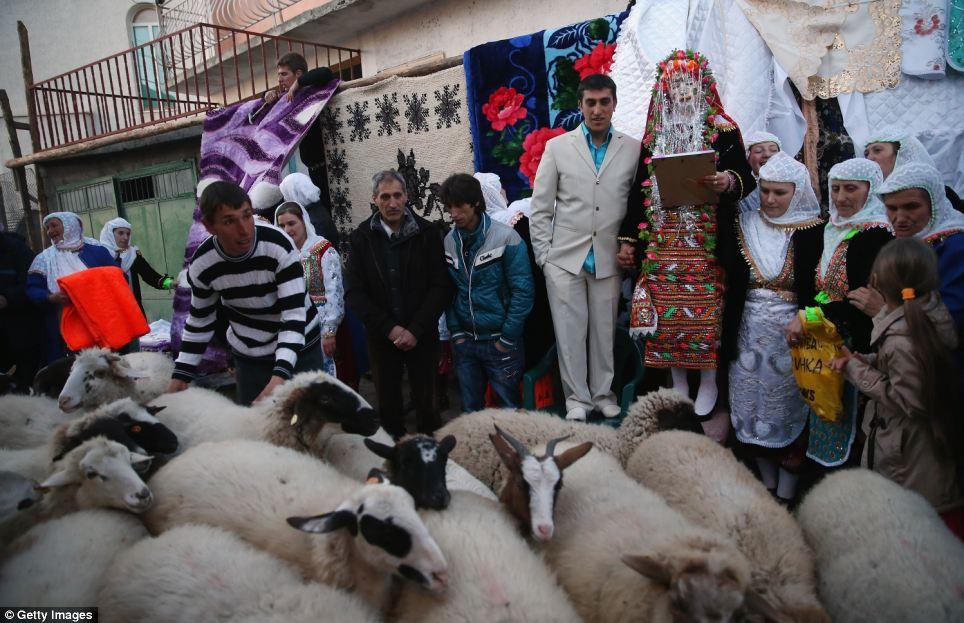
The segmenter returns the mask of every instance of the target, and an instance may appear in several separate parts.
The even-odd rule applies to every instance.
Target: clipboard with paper
[[[718,195],[704,185],[700,179],[716,174],[715,152],[711,150],[666,155],[653,155],[652,160],[654,175],[658,186],[660,202],[663,207],[673,207],[691,205],[716,204],[719,200]]]

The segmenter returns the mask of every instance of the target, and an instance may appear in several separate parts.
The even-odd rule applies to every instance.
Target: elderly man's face
[[[922,231],[927,225],[931,218],[931,204],[930,197],[925,189],[918,188],[911,188],[885,195],[882,198],[885,205],[888,218],[894,230],[895,237],[911,237]]]
[[[389,178],[379,183],[377,191],[372,200],[380,213],[382,221],[392,229],[397,230],[401,225],[407,200],[407,195],[401,183],[395,179]]]

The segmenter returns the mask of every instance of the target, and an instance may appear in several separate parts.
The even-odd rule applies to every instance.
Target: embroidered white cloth
[[[103,227],[100,233],[100,243],[111,251],[113,257],[120,257],[122,270],[127,274],[136,258],[138,248],[129,244],[127,248],[121,251],[114,236],[114,231],[118,228],[126,228],[131,230],[131,239],[133,236],[132,225],[125,219],[119,217],[109,220]]]
[[[911,163],[901,167],[895,167],[893,172],[878,189],[878,196],[913,188],[921,188],[927,192],[931,201],[931,218],[927,226],[914,236],[927,241],[953,233],[964,232],[964,215],[956,211],[946,196],[943,181],[939,173],[934,167],[921,163]]]
[[[899,13],[901,21],[902,55],[901,70],[904,74],[926,79],[943,79],[946,72],[945,48],[947,43],[947,0],[902,0]]]
[[[876,193],[883,182],[883,177],[880,167],[873,161],[863,158],[855,158],[833,165],[828,174],[829,221],[824,230],[824,245],[818,271],[821,278],[825,276],[834,253],[854,227],[862,228],[878,225],[890,228],[885,208]],[[834,180],[843,181],[865,181],[869,183],[869,192],[864,204],[859,210],[849,217],[841,217],[833,200],[831,189]]]

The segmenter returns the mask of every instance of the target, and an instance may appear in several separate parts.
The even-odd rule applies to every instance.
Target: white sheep
[[[929,623],[958,623],[964,620],[964,545],[946,526],[925,498],[870,470],[848,469],[829,475],[810,491],[797,509],[797,518],[809,543],[817,557],[819,593],[834,623],[925,621]]]
[[[752,565],[752,587],[789,620],[804,623],[830,622],[816,595],[816,575],[813,553],[807,545],[800,528],[791,516],[773,497],[752,473],[739,463],[730,451],[704,435],[681,431],[668,431],[658,433],[643,441],[631,456],[626,466],[627,474],[662,497],[669,505],[692,522],[731,538]]]
[[[403,588],[393,610],[394,619],[403,623],[446,623],[450,621],[579,622],[579,618],[568,598],[540,556],[531,550],[510,519],[497,503],[464,491],[454,491],[449,508],[442,511],[423,511],[421,515],[429,531],[446,554],[449,565],[449,586],[443,594],[430,594],[410,584]]]
[[[372,434],[377,428],[376,413],[363,398],[338,379],[323,372],[304,372],[279,386],[268,400],[250,407],[237,405],[221,394],[202,388],[190,388],[181,392],[161,395],[149,404],[166,408],[159,419],[176,434],[182,450],[204,443],[237,439],[259,440],[320,455],[329,437],[338,432]]]
[[[0,447],[0,470],[14,472],[39,481],[44,479],[51,471],[54,461],[59,460],[70,450],[89,438],[102,436],[125,445],[131,451],[152,457],[155,453],[173,453],[177,448],[177,439],[155,416],[156,408],[140,406],[128,397],[100,407],[80,417],[62,424],[52,432],[44,444],[31,448],[13,450]]]
[[[10,394],[0,397],[0,430],[3,434],[0,438],[0,447],[11,449],[22,449],[35,447],[46,443],[55,429],[73,418],[59,409],[57,402],[47,397]]]
[[[202,523],[228,529],[256,546],[297,566],[307,578],[335,587],[353,590],[378,609],[386,606],[392,572],[413,579],[434,591],[445,585],[446,561],[415,511],[413,498],[403,489],[386,483],[362,485],[308,454],[258,441],[239,440],[197,445],[162,467],[150,480],[157,502],[143,518],[152,535],[186,523]],[[316,517],[291,517],[295,515],[309,515],[321,511],[332,511]]]
[[[305,582],[296,568],[250,545],[228,531],[205,525],[186,525],[174,528],[155,538],[146,538],[118,556],[106,576],[98,603],[100,620],[104,623],[167,623],[173,621],[202,622],[206,621],[312,623],[325,618],[349,623],[374,622],[379,619],[371,608],[349,593],[313,582]]]
[[[502,409],[489,409],[462,415],[448,423],[436,432],[436,436],[454,435],[459,442],[450,457],[493,491],[501,491],[504,473],[500,469],[500,460],[489,439],[494,425],[511,431],[519,440],[528,445],[544,444],[550,439],[568,435],[571,442],[591,441],[595,448],[613,454],[623,465],[641,441],[659,430],[679,426],[693,418],[693,403],[681,394],[670,389],[659,389],[640,398],[630,407],[625,418],[619,427],[614,429],[607,426],[567,421],[549,413]]]
[[[120,355],[105,348],[91,348],[82,351],[76,356],[65,384],[59,395],[58,407],[68,412],[80,409],[91,409],[121,398],[130,397],[144,404],[162,394],[167,388],[173,369],[173,362],[168,356],[161,353],[143,352]]]
[[[738,611],[745,610],[751,615],[774,615],[773,609],[750,587],[750,564],[729,539],[690,522],[654,493],[628,477],[614,456],[591,448],[591,443],[561,445],[562,453],[554,454],[559,439],[552,440],[545,449],[532,452],[506,431],[500,431],[491,438],[510,470],[502,500],[516,518],[529,520],[534,535],[538,531],[547,560],[585,621],[627,621],[631,620],[696,622],[727,621]],[[546,530],[537,530],[543,521],[552,522]],[[520,509],[519,498],[525,497],[525,506]],[[561,487],[563,470],[567,478]]]
[[[36,489],[37,481],[26,477],[18,473],[6,471],[0,471],[0,526],[19,512],[28,508],[39,501],[42,496]]]
[[[0,604],[28,604],[34,607],[97,607],[97,594],[103,585],[104,575],[117,554],[148,535],[147,531],[136,517],[119,511],[98,509],[80,511],[38,524],[22,535],[0,553]]]
[[[120,509],[136,514],[144,512],[152,502],[151,492],[134,469],[134,465],[149,461],[149,457],[130,452],[124,445],[100,437],[87,440],[72,450],[56,465],[55,470],[38,486],[45,491],[44,497],[36,504],[15,514],[0,525],[0,543],[7,543],[39,521],[58,517],[77,510],[102,507]]]

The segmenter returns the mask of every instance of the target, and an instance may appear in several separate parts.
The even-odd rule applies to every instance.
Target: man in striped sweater
[[[237,402],[247,405],[267,397],[276,387],[297,372],[322,369],[323,362],[317,313],[307,294],[298,251],[286,235],[270,225],[256,224],[250,200],[245,192],[235,184],[220,181],[210,184],[202,193],[200,204],[203,225],[212,235],[197,248],[188,270],[188,280],[192,290],[190,313],[183,333],[181,347],[168,392],[182,391],[195,376],[207,345],[214,336],[217,304],[220,300],[229,322],[227,340],[235,358]]]

